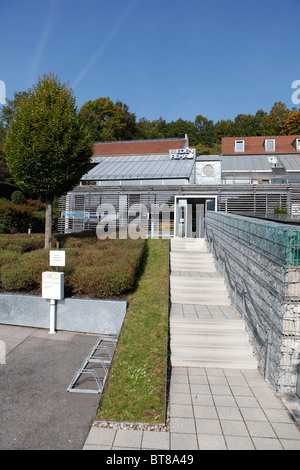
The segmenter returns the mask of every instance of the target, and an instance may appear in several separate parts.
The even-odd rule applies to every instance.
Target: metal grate
[[[70,392],[85,393],[102,394],[113,356],[118,339],[114,337],[100,337],[97,342],[91,350],[89,354],[85,359],[80,367],[75,374],[67,390]]]

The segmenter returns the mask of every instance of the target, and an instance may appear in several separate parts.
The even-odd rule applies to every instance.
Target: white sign
[[[64,273],[56,272],[42,272],[42,298],[53,300],[60,300],[64,298]]]
[[[52,251],[50,249],[50,266],[65,266],[65,251],[58,251],[60,250]]]
[[[182,160],[183,159],[194,159],[196,155],[196,149],[184,148],[186,149],[180,149],[170,150],[169,153],[170,159]]]

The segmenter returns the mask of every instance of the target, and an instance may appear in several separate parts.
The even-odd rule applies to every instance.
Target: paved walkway
[[[97,423],[92,427],[85,444],[83,450],[219,450],[300,450],[300,430],[280,400],[269,387],[257,370],[190,368],[174,367],[172,371],[170,391],[170,419],[169,430],[164,432],[114,429],[96,427]]]
[[[88,450],[248,450],[300,450],[300,430],[292,416],[279,398],[274,393],[256,368],[243,368],[228,366],[223,368],[221,357],[214,367],[202,367],[176,366],[173,361],[170,386],[169,425],[165,431],[134,430],[99,427],[100,423],[94,423],[90,431],[83,449]],[[172,335],[172,319],[216,322],[237,321],[240,317],[231,306],[221,301],[219,306],[216,301],[206,305],[198,298],[198,304],[190,304],[180,303],[180,295],[177,295],[178,299],[171,307],[171,337]],[[212,269],[210,273],[199,272],[195,271],[175,272],[175,276],[198,278],[209,277],[217,279],[221,276]],[[183,266],[184,260],[178,260],[179,270]],[[216,295],[212,292],[211,297],[216,299]],[[171,344],[171,361],[172,359],[172,342]]]

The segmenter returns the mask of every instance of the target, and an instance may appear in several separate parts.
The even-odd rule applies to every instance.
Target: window
[[[265,151],[275,151],[275,139],[266,139],[265,142]]]
[[[297,138],[296,141],[296,150],[299,151],[300,151],[300,138]]]
[[[213,176],[214,172],[214,168],[213,165],[207,164],[203,166],[202,172],[203,176]]]
[[[245,150],[245,144],[244,140],[235,140],[235,152],[244,152]]]

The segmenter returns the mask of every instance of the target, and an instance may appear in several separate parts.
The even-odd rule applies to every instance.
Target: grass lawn
[[[144,264],[144,270],[137,284],[135,291],[128,296],[128,308],[120,335],[118,344],[101,399],[96,420],[161,423],[165,421],[168,322],[168,289],[169,267],[169,241],[162,239],[150,239],[146,241],[147,258]]]

